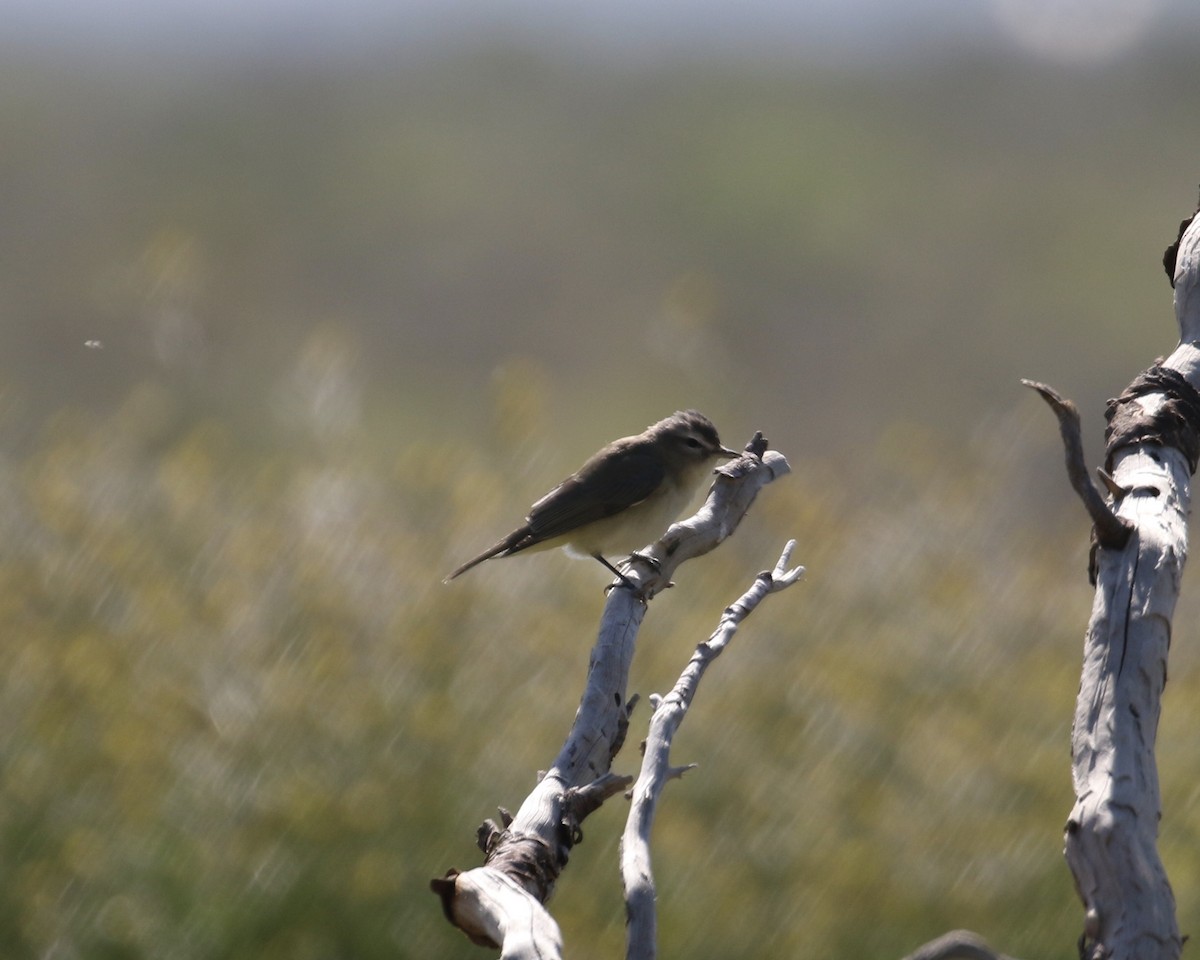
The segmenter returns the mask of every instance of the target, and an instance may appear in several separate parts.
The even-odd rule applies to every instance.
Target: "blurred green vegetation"
[[[378,958],[480,955],[443,920],[427,879],[478,862],[473,829],[499,803],[514,809],[558,748],[575,711],[605,582],[598,569],[550,555],[492,563],[447,587],[439,579],[603,441],[689,404],[707,411],[733,446],[759,427],[792,459],[794,474],[764,492],[741,531],[716,554],[688,566],[649,613],[630,687],[664,691],[730,602],[793,536],[808,582],[762,606],[706,680],[674,754],[702,767],[668,789],[654,839],[663,953],[715,958],[758,955],[893,958],[951,927],[971,927],[1013,956],[1070,957],[1083,919],[1059,848],[1071,797],[1067,744],[1086,614],[1086,521],[1066,489],[1052,418],[1015,378],[1047,378],[1079,400],[1097,447],[1100,401],[1174,343],[1169,291],[1157,257],[1192,204],[1200,148],[1191,51],[1166,49],[1080,74],[974,51],[927,62],[823,71],[779,63],[572,64],[518,47],[492,47],[397,62],[51,63],[14,53],[0,60],[0,195],[0,503],[0,677],[0,953],[10,958]],[[1164,850],[1185,934],[1200,922],[1200,765],[1190,747],[1200,696],[1189,576],[1160,731]],[[617,956],[624,933],[615,858],[622,803],[593,816],[552,903],[572,957]]]

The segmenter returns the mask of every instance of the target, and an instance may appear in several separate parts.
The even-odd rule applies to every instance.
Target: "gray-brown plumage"
[[[680,411],[646,429],[643,433],[611,442],[586,461],[581,468],[532,505],[524,524],[488,549],[457,568],[446,578],[447,582],[487,559],[563,546],[573,555],[593,557],[616,573],[605,554],[624,556],[655,539],[676,519],[710,471],[713,459],[739,455],[721,444],[716,428],[704,415],[694,410]]]

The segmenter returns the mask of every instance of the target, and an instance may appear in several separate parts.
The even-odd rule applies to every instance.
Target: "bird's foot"
[[[604,591],[606,595],[614,589],[621,588],[625,588],[634,592],[640,599],[644,599],[644,594],[642,588],[637,585],[624,575],[618,574],[618,579],[611,582],[605,586]]]
[[[633,551],[628,556],[628,561],[641,561],[652,567],[656,573],[661,571],[661,563],[658,558],[650,554],[637,551]]]

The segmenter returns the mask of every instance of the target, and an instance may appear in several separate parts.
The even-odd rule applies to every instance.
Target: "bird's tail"
[[[462,574],[484,561],[500,555],[509,555],[525,545],[520,543],[527,537],[529,532],[527,528],[520,528],[480,554],[460,566],[443,579],[443,583],[448,583]]]

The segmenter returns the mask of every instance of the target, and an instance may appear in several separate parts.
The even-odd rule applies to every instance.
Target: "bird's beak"
[[[741,456],[740,452],[732,450],[726,447],[721,446],[718,451],[722,456],[730,458],[736,458]]]

